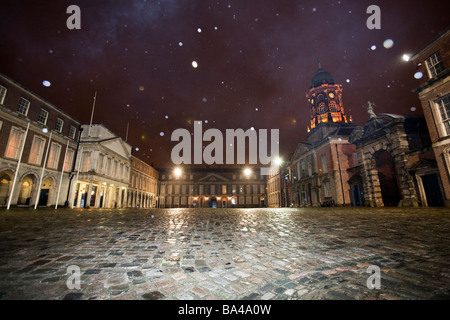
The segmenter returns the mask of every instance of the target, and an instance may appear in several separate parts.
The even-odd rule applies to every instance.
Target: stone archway
[[[9,198],[11,185],[12,185],[12,181],[14,176],[14,173],[10,170],[6,170],[1,172],[0,173],[0,206],[6,206]]]
[[[19,195],[18,196],[17,205],[32,205],[32,198],[36,190],[36,184],[37,178],[32,174],[26,174],[22,179],[20,183]]]
[[[41,188],[38,201],[38,205],[41,206],[47,206],[52,204],[52,198],[54,189],[54,179],[50,176],[43,179]]]
[[[381,191],[381,194],[384,206],[397,206],[402,199],[400,190],[399,189],[399,185],[398,176],[394,160],[390,151],[384,150],[380,150],[375,152],[373,156],[375,161],[376,170],[378,171],[378,179]]]

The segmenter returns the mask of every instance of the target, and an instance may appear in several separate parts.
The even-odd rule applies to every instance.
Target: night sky
[[[283,155],[293,152],[298,143],[306,139],[306,129],[309,119],[309,108],[305,95],[317,70],[317,59],[320,58],[323,68],[334,76],[336,83],[342,84],[345,111],[359,125],[364,125],[369,116],[362,106],[369,100],[376,104],[375,113],[421,114],[421,109],[417,94],[412,92],[421,81],[414,79],[415,65],[402,61],[402,55],[415,53],[450,25],[449,2],[430,0],[411,1],[315,0],[219,0],[211,1],[189,0],[40,1],[2,0],[0,12],[0,71],[82,122],[89,122],[95,90],[97,94],[94,122],[100,122],[125,139],[128,121],[130,123],[128,141],[133,147],[133,154],[156,167],[172,167],[171,150],[178,143],[170,141],[171,133],[179,127],[193,132],[193,120],[204,120],[203,128],[231,129],[280,129],[280,150]],[[373,4],[381,7],[381,30],[369,30],[366,25],[368,6]],[[66,25],[68,5],[78,5],[81,10],[81,30],[69,30]],[[386,39],[392,39],[395,45],[388,49],[382,45]],[[50,88],[43,85],[44,79],[51,83]],[[198,63],[197,69],[192,66],[193,60]]]

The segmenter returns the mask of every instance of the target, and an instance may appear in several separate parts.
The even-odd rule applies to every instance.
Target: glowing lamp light
[[[280,157],[277,157],[274,162],[276,162],[274,163],[278,166],[282,165],[283,161]]]
[[[195,61],[193,61],[192,64],[193,68],[198,68],[198,63]]]
[[[408,62],[410,60],[411,56],[412,55],[406,54],[405,53],[402,57],[403,61]]]
[[[47,80],[45,80],[42,82],[43,86],[48,87],[52,86],[51,85],[51,83]]]
[[[177,178],[181,176],[182,175],[182,171],[181,168],[175,168],[174,171],[175,178],[176,176]]]
[[[244,174],[248,177],[252,174],[252,170],[248,168],[247,167],[244,171]]]

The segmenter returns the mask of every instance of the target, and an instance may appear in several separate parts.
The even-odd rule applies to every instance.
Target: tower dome
[[[316,75],[312,78],[310,89],[319,87],[324,84],[328,84],[333,85],[335,84],[334,78],[332,77],[330,73],[327,72],[323,69],[319,59],[318,64],[318,69]]]

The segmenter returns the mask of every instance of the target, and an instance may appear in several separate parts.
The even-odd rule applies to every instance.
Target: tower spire
[[[317,60],[318,64],[318,69],[322,69],[321,61],[319,57]]]

